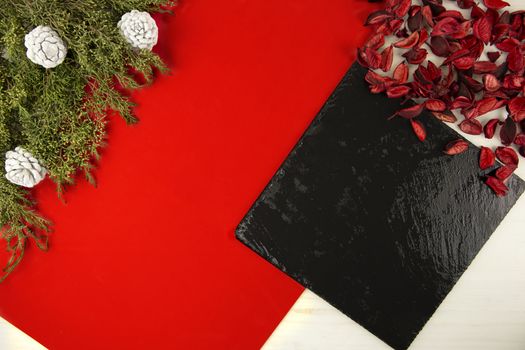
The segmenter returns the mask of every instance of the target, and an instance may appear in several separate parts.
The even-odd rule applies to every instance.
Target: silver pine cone
[[[5,165],[6,177],[10,182],[20,186],[31,188],[33,187],[43,180],[46,175],[47,171],[32,154],[21,147],[16,147],[14,151],[8,151],[5,156],[6,158]]]
[[[47,26],[39,26],[35,28],[25,36],[25,45],[27,49],[26,56],[33,62],[47,68],[53,68],[61,64],[64,60],[67,53],[67,49],[64,43],[56,31]]]
[[[146,12],[142,12],[135,10],[133,10],[124,14],[118,24],[118,28],[125,39],[130,43],[133,48],[151,50],[156,45],[158,38],[158,28],[154,19]]]

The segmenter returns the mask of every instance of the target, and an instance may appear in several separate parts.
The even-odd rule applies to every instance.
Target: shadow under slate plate
[[[452,157],[442,153],[445,144],[459,137],[453,130],[430,116],[423,115],[429,136],[425,143],[417,141],[406,119],[385,120],[399,108],[398,101],[369,93],[364,81],[366,70],[355,63],[239,226],[236,233],[241,241],[306,287],[310,289],[396,349],[406,349],[445,297],[513,205],[525,188],[523,181],[514,176],[509,180],[510,194],[504,198],[498,198],[482,183],[478,166],[478,149],[472,145],[467,153]]]

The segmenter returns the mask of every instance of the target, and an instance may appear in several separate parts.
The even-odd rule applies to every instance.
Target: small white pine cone
[[[118,24],[118,28],[125,39],[130,43],[133,48],[150,50],[157,44],[158,36],[158,28],[155,21],[148,12],[141,12],[133,9],[132,11],[124,14]]]
[[[25,45],[27,49],[26,56],[33,62],[47,68],[53,68],[61,64],[64,60],[67,53],[67,49],[64,43],[56,31],[47,26],[39,26],[35,28],[25,36]]]
[[[10,182],[20,186],[31,188],[33,187],[43,180],[46,175],[47,171],[41,164],[32,154],[21,147],[16,147],[14,151],[8,151],[5,156],[6,158],[5,165],[6,177]]]

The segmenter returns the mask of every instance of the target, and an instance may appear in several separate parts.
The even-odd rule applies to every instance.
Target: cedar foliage
[[[164,11],[162,5],[173,6],[173,2],[165,0],[0,0],[0,155],[20,145],[41,160],[60,194],[65,186],[73,183],[75,175],[81,170],[92,183],[92,162],[98,158],[98,149],[104,145],[105,136],[106,114],[109,109],[116,111],[129,123],[137,121],[132,112],[132,102],[115,88],[116,83],[125,89],[135,89],[139,87],[130,68],[142,73],[148,82],[152,80],[154,68],[165,72],[166,68],[157,55],[147,50],[133,50],[120,34],[117,24],[123,14],[132,10],[155,12]],[[0,188],[0,235],[6,241],[10,257],[0,281],[9,275],[22,259],[26,245],[30,240],[43,250],[47,250],[50,223],[33,208],[35,204],[28,191],[7,181],[4,169],[1,165]],[[26,56],[23,36],[38,25],[46,25],[58,32],[68,49],[66,60],[56,68],[46,69],[31,62]]]

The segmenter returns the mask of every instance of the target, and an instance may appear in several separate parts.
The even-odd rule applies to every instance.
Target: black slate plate
[[[354,64],[301,139],[239,226],[236,233],[239,240],[306,287],[310,289],[396,349],[406,349],[445,297],[524,190],[524,182],[514,176],[509,180],[510,194],[504,198],[497,198],[479,179],[478,150],[474,145],[465,153],[454,157],[443,155],[444,144],[460,136],[447,126],[428,115],[422,115],[429,134],[427,141],[422,143],[417,140],[406,119],[384,120],[399,108],[399,102],[369,93],[364,81],[365,69]]]

